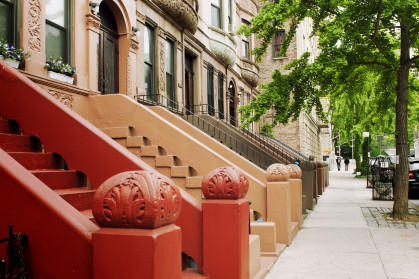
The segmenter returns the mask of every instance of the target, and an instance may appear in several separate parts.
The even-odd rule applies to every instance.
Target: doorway
[[[103,94],[113,94],[119,92],[119,87],[118,83],[119,77],[118,70],[119,66],[118,49],[118,35],[116,22],[113,14],[108,5],[104,1],[100,5],[99,13],[101,24],[99,33],[98,56],[98,90]]]
[[[185,114],[189,114],[194,112],[194,89],[193,78],[194,74],[193,69],[193,63],[194,57],[186,53],[185,54],[185,106],[187,110]]]
[[[229,91],[230,95],[229,100],[229,112],[230,124],[235,126],[236,125],[235,116],[235,110],[236,106],[235,101],[235,87],[232,81],[230,81],[229,86]]]

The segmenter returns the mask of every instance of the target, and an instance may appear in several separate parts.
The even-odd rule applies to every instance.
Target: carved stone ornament
[[[283,164],[273,164],[268,167],[266,174],[267,181],[270,182],[288,181],[290,177],[290,175],[289,170],[287,166]]]
[[[48,93],[52,95],[53,97],[62,103],[66,106],[71,109],[73,109],[73,104],[74,98],[72,95],[65,93],[58,92],[48,89]]]
[[[224,44],[220,42],[210,39],[210,48],[213,53],[223,62],[228,65],[233,66],[235,62],[236,57],[235,52],[231,48]]]
[[[165,50],[165,46],[164,42],[160,41],[159,61],[160,72],[159,75],[159,87],[160,91],[166,91],[166,69]]]
[[[290,175],[290,179],[297,179],[301,178],[302,172],[301,168],[298,166],[294,164],[291,164],[287,165]]]
[[[253,15],[256,15],[257,13],[257,8],[255,4],[250,0],[240,0],[240,5],[242,8],[243,9],[249,12]]]
[[[152,171],[129,171],[115,175],[104,182],[96,191],[93,202],[93,215],[97,223],[103,227],[152,229],[174,223],[180,214],[182,201],[179,189],[171,180],[164,176]]]
[[[98,16],[91,14],[87,14],[86,17],[86,26],[88,29],[92,29],[96,31],[99,31],[100,27],[100,18]]]
[[[41,52],[41,27],[40,29],[41,21],[41,7],[40,0],[29,0],[28,24],[29,41],[29,45],[30,49],[36,52]]]
[[[206,199],[224,199],[235,200],[240,199],[245,197],[248,191],[249,187],[249,183],[247,178],[242,171],[236,168],[232,167],[222,167],[213,170],[204,177],[202,184],[202,190],[204,195]]]
[[[186,29],[193,34],[196,32],[198,24],[198,0],[153,0],[159,7],[171,17],[180,25]]]
[[[252,87],[256,87],[258,85],[259,79],[259,75],[254,72],[250,70],[243,68],[241,70],[241,74],[244,80],[249,83]]]
[[[132,73],[131,58],[129,55],[127,58],[126,68],[127,70],[126,75],[127,81],[126,79],[127,85],[127,95],[131,97],[132,95]]]

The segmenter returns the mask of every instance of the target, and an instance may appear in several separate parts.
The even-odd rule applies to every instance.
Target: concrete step
[[[131,136],[126,138],[126,143],[128,148],[133,147],[140,147],[144,145],[144,141],[142,136]]]
[[[172,166],[171,169],[171,177],[188,177],[190,172],[189,170],[189,166]]]
[[[39,140],[38,140],[27,135],[4,134],[0,134],[0,148],[7,152],[40,152],[42,148],[40,143]]]
[[[160,156],[156,156],[156,167],[171,167],[175,165],[174,158],[174,156],[172,155],[162,155]]]
[[[47,185],[54,190],[81,187],[86,185],[86,179],[84,175],[74,170],[55,170],[49,169],[51,170],[35,170],[31,171],[35,176]]]
[[[155,157],[159,155],[159,150],[157,145],[151,145],[147,146],[141,146],[141,156],[144,157]]]
[[[141,156],[141,160],[143,161],[150,166],[150,167],[155,168],[156,164],[156,158],[154,157],[147,157]]]
[[[129,147],[126,149],[139,158],[141,158],[141,148],[135,147]]]
[[[62,159],[50,152],[46,153],[26,152],[9,152],[9,155],[17,161],[28,170],[56,169],[64,169],[64,163]]]
[[[103,127],[99,129],[110,137],[114,139],[120,138],[124,138],[128,137],[129,133],[129,128],[127,127]]]
[[[91,190],[83,188],[71,188],[69,189],[65,189],[55,190],[56,193],[78,210],[81,211],[87,210],[92,208],[92,203],[94,194],[96,190]]]
[[[291,242],[294,239],[300,229],[300,225],[299,222],[291,222],[290,228]]]
[[[171,178],[171,168],[169,167],[157,167],[156,165],[156,171],[168,177],[169,178]]]
[[[201,176],[194,176],[192,177],[186,177],[186,185],[185,183],[186,188],[191,189],[201,189],[202,187],[202,183],[203,177]]]

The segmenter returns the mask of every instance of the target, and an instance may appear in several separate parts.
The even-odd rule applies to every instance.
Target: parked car
[[[419,158],[409,158],[409,198],[419,198]]]

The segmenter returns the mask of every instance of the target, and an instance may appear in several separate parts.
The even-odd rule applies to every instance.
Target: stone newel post
[[[303,161],[300,165],[302,171],[302,175],[301,179],[302,181],[303,193],[306,197],[306,207],[311,210],[313,210],[315,206],[317,198],[317,178],[316,165],[314,162],[310,161]]]
[[[290,178],[289,183],[290,181],[291,209],[291,222],[298,222],[300,229],[302,226],[302,183],[301,179],[302,172],[300,167],[294,164],[287,165],[290,174]]]
[[[290,181],[289,183],[290,175],[287,166],[280,164],[272,164],[267,170],[266,178],[267,178],[267,220],[276,223],[276,231],[277,241],[288,246],[291,242],[291,200]]]
[[[181,229],[173,224],[180,214],[182,201],[179,189],[170,179],[157,173],[148,171],[131,171],[118,174],[105,181],[98,189],[94,197],[93,206],[93,212],[96,222],[103,228],[93,234],[92,238],[93,252],[93,270],[94,278],[100,279],[129,278],[181,278],[182,265],[181,260]]]
[[[203,219],[203,270],[204,274],[213,278],[227,278],[231,279],[240,278],[249,278],[249,205],[248,201],[244,199],[249,187],[249,183],[246,177],[241,171],[236,168],[230,167],[223,167],[211,171],[204,179],[202,183],[202,190],[204,195],[207,200],[202,203]]]

